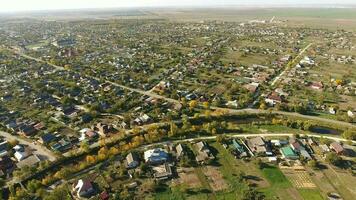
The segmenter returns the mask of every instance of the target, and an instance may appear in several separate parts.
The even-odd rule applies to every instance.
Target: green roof
[[[286,157],[296,157],[297,155],[293,150],[292,148],[288,146],[289,147],[285,147],[281,148],[281,153]]]

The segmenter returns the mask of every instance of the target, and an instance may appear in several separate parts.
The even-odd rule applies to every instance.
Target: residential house
[[[315,82],[311,83],[310,87],[313,89],[320,90],[322,90],[324,86],[322,82]]]
[[[110,196],[108,192],[106,191],[102,191],[104,192],[100,193],[99,198],[100,196],[100,200],[109,200],[110,198]]]
[[[29,156],[26,158],[18,162],[17,165],[18,168],[21,168],[25,166],[33,167],[37,165],[41,160],[40,159],[37,155],[34,154],[34,155]]]
[[[290,146],[295,152],[300,153],[300,151],[304,149],[304,148],[299,141],[295,138],[291,138],[289,141]]]
[[[13,171],[15,167],[14,162],[9,158],[11,157],[5,156],[1,157],[0,158],[0,174],[4,174],[3,175],[12,173],[12,171]]]
[[[308,151],[307,151],[304,149],[303,148],[300,152],[300,157],[301,155],[304,159],[308,160],[312,160],[312,158]]]
[[[0,155],[1,153],[2,152],[7,152],[8,148],[9,148],[8,141],[4,140],[0,142]]]
[[[269,141],[272,143],[270,144],[273,144],[275,146],[281,146],[289,144],[288,140],[280,140],[277,139]]]
[[[329,145],[324,144],[320,144],[319,146],[321,149],[323,153],[330,152],[330,150],[328,146]]]
[[[251,93],[255,93],[257,90],[259,86],[259,83],[254,82],[246,85],[244,85],[245,90],[246,89]]]
[[[239,155],[240,157],[244,157],[248,156],[246,151],[245,150],[242,145],[240,145],[234,138],[232,141],[233,146]]]
[[[38,122],[40,123],[37,123],[33,126],[35,130],[36,129],[38,131],[39,131],[45,128],[45,126],[43,122]]]
[[[71,38],[66,38],[68,39],[62,39],[54,40],[56,41],[52,42],[52,46],[53,45],[60,48],[64,47],[73,46],[76,42],[75,40]]]
[[[92,130],[97,130],[97,131],[101,137],[106,137],[107,135],[113,131],[113,127],[109,125],[105,124],[99,122],[95,127],[92,127]]]
[[[203,163],[209,160],[214,159],[215,159],[215,157],[212,153],[209,146],[208,145],[205,141],[200,141],[194,145],[196,150],[197,150],[198,154],[196,157],[196,161],[200,163]]]
[[[28,137],[29,137],[35,134],[37,131],[34,127],[30,125],[25,124],[19,127],[19,129],[18,134],[21,135]]]
[[[63,115],[67,116],[71,118],[72,118],[76,116],[77,116],[78,112],[73,106],[69,106],[71,107],[65,107],[67,108],[60,109]]]
[[[341,144],[337,142],[332,142],[330,145],[330,149],[334,151],[335,152],[340,155],[344,153],[345,151],[345,150]]]
[[[186,151],[185,153],[185,149],[183,145],[182,144],[178,144],[175,148],[176,152],[176,157],[179,158],[180,158],[185,155]]]
[[[286,147],[280,148],[280,152],[282,156],[282,158],[287,159],[294,160],[299,159],[299,157],[293,150],[290,146],[288,146]]]
[[[98,136],[98,134],[94,131],[93,130],[88,128],[85,128],[79,131],[81,134],[81,138],[80,136],[79,141],[82,141],[86,139],[90,141],[96,139]]]
[[[283,96],[280,96],[277,92],[273,92],[267,96],[265,100],[265,101],[268,105],[273,106],[278,103],[282,103],[284,101],[283,98],[284,100]]]
[[[73,184],[73,192],[75,192],[77,197],[81,198],[83,197],[88,198],[92,196],[95,192],[95,190],[92,184],[89,180],[81,179],[77,181]]]
[[[138,117],[134,120],[134,123],[138,125],[142,125],[149,122],[150,120],[151,122],[151,118],[146,114],[144,114]]]
[[[171,178],[173,174],[172,171],[171,166],[169,164],[165,163],[165,164],[158,166],[154,167],[153,170],[155,172],[154,174],[154,178],[157,180],[165,180]]]
[[[16,145],[13,149],[15,150],[14,157],[19,161],[20,161],[26,158],[31,155],[31,152],[27,149],[20,145]]]
[[[63,139],[60,140],[52,145],[51,144],[51,149],[55,151],[63,152],[71,148],[72,147],[72,143],[63,138]]]
[[[42,144],[47,145],[56,140],[56,138],[53,134],[49,133],[47,133],[45,134],[41,136],[40,135],[39,142]]]
[[[336,112],[335,108],[331,107],[329,109],[329,113],[335,115],[336,113]]]
[[[146,163],[153,164],[153,165],[165,163],[168,159],[168,154],[164,149],[160,148],[154,148],[156,149],[151,149],[144,152],[144,158]]]
[[[270,148],[266,143],[262,137],[255,137],[247,140],[247,145],[253,153],[261,155],[273,155],[273,154]]]
[[[353,111],[349,110],[347,112],[348,117],[353,118],[355,117],[355,115]]]
[[[136,168],[139,164],[140,163],[139,156],[136,154],[138,153],[132,152],[130,153],[126,156],[127,168],[132,169],[132,168]]]

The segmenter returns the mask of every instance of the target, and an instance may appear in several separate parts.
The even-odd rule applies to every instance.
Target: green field
[[[269,166],[267,167],[262,169],[262,172],[265,178],[271,183],[272,187],[284,188],[288,188],[293,186],[291,184],[288,180],[284,175],[277,167],[273,166]]]
[[[318,190],[308,189],[298,189],[298,191],[302,197],[306,200],[323,200],[323,198]]]

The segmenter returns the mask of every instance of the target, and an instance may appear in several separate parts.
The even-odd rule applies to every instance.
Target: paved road
[[[18,136],[16,136],[6,132],[0,131],[0,135],[7,139],[6,140],[10,141],[11,140],[15,140],[19,141],[20,144],[28,145],[31,149],[35,150],[34,152],[35,154],[43,156],[49,160],[52,161],[56,160],[56,156],[53,152],[49,150],[45,147],[39,144],[27,141]]]
[[[139,148],[143,149],[147,149],[153,146],[162,145],[173,143],[191,142],[203,140],[209,140],[216,139],[217,136],[206,136],[202,137],[192,138],[186,139],[176,140],[161,142],[145,145]],[[260,134],[226,134],[226,136],[233,138],[243,138],[260,136],[263,137],[281,137],[288,136],[290,137],[294,135],[291,133],[262,133]],[[327,136],[315,134],[301,134],[301,136],[305,136],[312,137],[321,138],[321,137],[340,142],[345,142],[349,140],[334,136]],[[356,141],[350,141],[355,144],[356,144]]]
[[[340,126],[343,126],[352,128],[356,128],[356,125],[346,122],[335,120],[324,118],[319,117],[315,116],[304,115],[297,113],[293,112],[289,112],[270,110],[252,109],[253,108],[239,109],[222,108],[218,107],[211,107],[212,109],[221,110],[230,113],[246,113],[253,114],[266,113],[270,113],[282,115],[287,116],[297,117],[306,119],[319,121],[327,123],[336,124]]]
[[[280,78],[284,76],[289,70],[290,68],[287,66],[283,72],[279,75],[272,81],[271,86],[273,86],[278,82]],[[302,54],[304,54],[305,51],[309,48],[310,48],[311,45],[313,45],[313,43],[311,43],[305,47],[297,56],[296,59],[295,57],[291,63],[293,63],[298,59],[299,59]]]

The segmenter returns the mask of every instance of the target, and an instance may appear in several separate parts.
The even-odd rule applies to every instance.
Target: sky
[[[116,8],[139,7],[154,7],[177,6],[190,6],[195,7],[199,6],[203,7],[212,6],[225,6],[238,5],[253,6],[284,5],[311,5],[309,4],[327,5],[356,4],[356,0],[283,0],[0,0],[0,12],[28,11],[41,10],[55,10],[68,9],[91,8]]]

